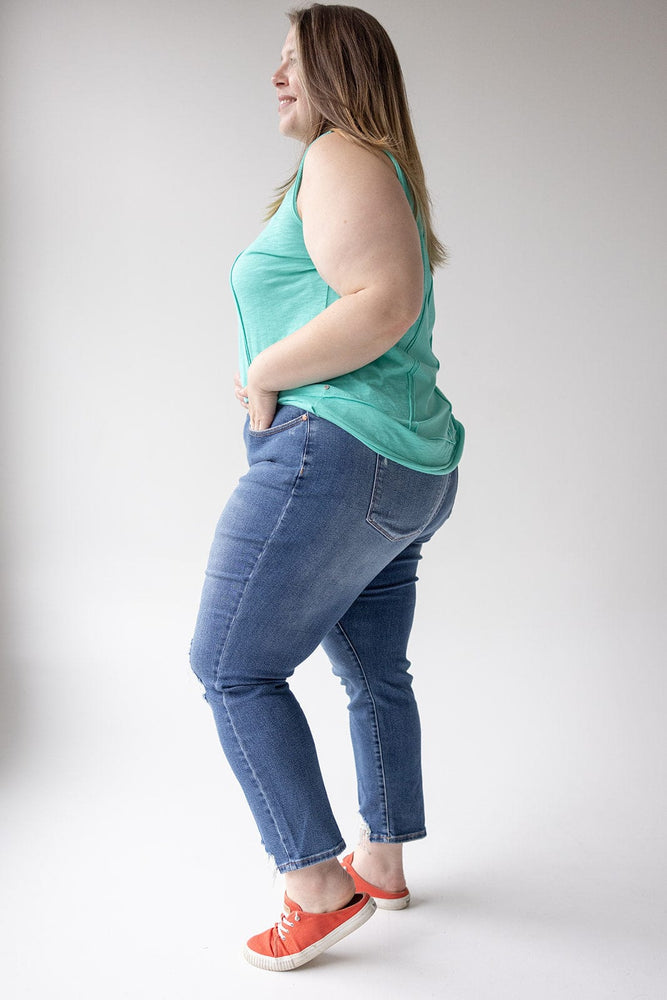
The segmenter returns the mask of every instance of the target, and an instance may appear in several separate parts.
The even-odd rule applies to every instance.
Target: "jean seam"
[[[227,628],[224,640],[219,653],[214,676],[214,687],[219,690],[221,664],[229,637],[244,601],[248,586],[254,575],[270,543],[282,522],[293,500],[298,483],[302,474],[309,442],[310,430],[310,420],[305,420],[306,432],[299,469],[296,473],[288,496],[281,512],[256,559],[254,564],[244,584],[243,589],[233,616]]]
[[[297,860],[290,860],[281,864],[276,866],[279,873],[296,870],[326,860],[337,857],[344,849],[346,845],[344,841],[340,841],[335,847]]]
[[[280,841],[282,848],[286,855],[290,853],[287,849],[282,836],[280,829],[272,811],[262,785],[249,759],[242,741],[238,733],[227,704],[225,693],[223,691],[222,696],[222,701],[230,726],[247,767],[255,783],[255,785],[264,803]]]
[[[357,663],[363,679],[373,712],[375,734],[376,738],[376,745],[379,753],[380,769],[382,786],[383,820],[385,829],[388,831],[389,824],[388,819],[388,807],[382,745],[379,728],[376,705],[367,676],[360,657],[354,645],[340,621],[336,626],[351,650]]]
[[[429,528],[432,521],[436,519],[446,505],[450,498],[450,494],[454,491],[454,497],[451,504],[450,512],[442,523],[444,525],[451,515],[456,496],[456,492],[458,485],[458,469],[456,468],[446,475],[447,479],[446,487],[437,508],[433,513],[428,523],[415,540],[421,543],[426,542],[432,535],[427,534]]]
[[[372,843],[407,843],[414,840],[425,838],[427,834],[426,829],[422,828],[421,830],[409,834],[401,835],[380,835],[371,834],[368,839]]]
[[[306,422],[305,413],[284,423],[258,430],[254,430],[248,427],[248,434],[255,437],[266,438],[273,436],[281,432],[297,425],[301,422]]]
[[[381,455],[377,454],[372,490],[366,520],[369,525],[389,540],[393,542],[407,540],[417,537],[426,531],[432,521],[441,508],[448,492],[449,482],[448,474],[443,476],[442,490],[430,511],[424,524],[409,532],[402,534],[391,534],[388,530],[373,519],[373,510],[376,496],[382,484]]]

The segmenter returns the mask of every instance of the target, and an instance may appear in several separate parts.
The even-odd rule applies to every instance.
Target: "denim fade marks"
[[[388,810],[387,795],[382,754],[382,748],[376,707],[372,690],[368,682],[363,665],[351,640],[340,622],[338,622],[335,629],[347,645],[354,662],[360,674],[361,682],[365,688],[369,704],[367,714],[370,722],[368,736],[372,746],[377,768],[376,781],[377,791],[382,793],[376,796],[376,808],[379,814],[382,829],[387,832],[388,824]],[[335,662],[332,658],[332,666],[335,674],[336,670]],[[369,839],[371,834],[370,824],[365,821],[369,831]],[[341,673],[341,683],[345,683],[344,677]],[[361,789],[358,794],[361,798]]]
[[[305,413],[303,415],[277,425],[273,423],[271,427],[263,431],[252,431],[246,425],[246,432],[250,441],[269,441],[277,432],[286,433],[293,429],[295,433],[300,429],[303,436],[303,442],[299,467],[290,484],[289,473],[280,483],[284,500],[282,511],[276,509],[277,518],[275,525],[266,538],[263,546],[258,552],[254,563],[245,582],[249,583],[261,561],[263,555],[270,544],[272,536],[278,529],[292,501],[295,489],[299,479],[303,474],[307,454],[310,424]],[[216,685],[218,680],[225,642],[232,629],[244,597],[247,592],[246,584],[238,593],[238,602],[227,632],[222,634],[216,674]]]
[[[224,752],[245,793],[266,850],[282,873],[338,856],[345,846],[326,794],[310,729],[287,681],[297,667],[321,642],[347,692],[361,813],[370,825],[372,840],[397,842],[424,836],[420,759],[420,731],[406,652],[414,608],[416,569],[422,543],[448,518],[455,496],[456,474],[433,477],[391,464],[378,484],[378,455],[338,427],[293,406],[280,406],[270,429],[256,432],[244,429],[249,467],[225,507],[212,544],[191,651],[191,667],[204,686]],[[366,520],[375,503],[383,525]],[[441,501],[433,514],[436,493]]]

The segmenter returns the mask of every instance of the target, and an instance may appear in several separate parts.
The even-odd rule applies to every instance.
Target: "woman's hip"
[[[403,548],[420,537],[440,517],[451,486],[450,477],[428,476],[382,458],[336,425],[297,408],[281,406],[270,429],[258,432],[245,431],[249,468],[236,487],[219,520],[211,548],[194,643],[208,676],[199,678],[218,685],[243,683],[250,665],[260,664],[268,677],[285,677],[313,651],[362,591]]]
[[[271,427],[261,431],[251,431],[247,420],[244,432],[249,468],[239,484],[240,493],[248,498],[270,498],[262,508],[268,515],[268,526],[275,515],[282,517],[285,503],[299,500],[298,513],[321,524],[322,529],[335,532],[353,522],[361,522],[392,542],[413,539],[427,531],[442,515],[444,506],[450,512],[456,490],[457,473],[434,475],[414,470],[376,453],[347,431],[333,423],[295,406],[279,406]]]

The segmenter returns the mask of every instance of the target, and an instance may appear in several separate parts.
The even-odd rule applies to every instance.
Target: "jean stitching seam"
[[[442,511],[450,497],[451,494],[454,490],[454,500],[455,498],[455,491],[458,481],[458,473],[456,468],[446,475],[446,481],[445,488],[438,504],[432,513],[428,523],[420,532],[417,541],[420,541],[422,535],[427,532],[434,518]],[[444,520],[448,520],[451,513],[451,508],[450,512]],[[452,507],[454,502],[452,499]]]
[[[413,840],[422,839],[426,836],[426,828],[424,827],[417,831],[409,834],[401,835],[371,835],[369,839],[371,843],[406,843]]]
[[[254,430],[248,427],[248,433],[251,435],[259,436],[263,438],[267,438],[275,435],[285,430],[298,425],[301,422],[306,422],[303,415],[301,415],[275,427],[271,427],[258,430]]]
[[[376,496],[382,485],[382,477],[381,456],[377,453],[375,472],[371,496],[368,511],[366,517],[366,522],[386,538],[393,542],[406,540],[421,535],[429,526],[435,516],[441,508],[447,494],[450,482],[449,473],[443,476],[442,488],[423,525],[409,532],[401,534],[392,533],[373,519],[373,512]]]
[[[423,533],[429,526],[435,516],[441,508],[447,495],[450,483],[449,475],[443,476],[442,487],[437,501],[432,508],[425,525],[419,530],[419,534]]]
[[[375,472],[371,496],[368,511],[366,515],[366,522],[375,530],[392,542],[400,541],[413,535],[424,529],[418,529],[405,535],[396,535],[392,534],[385,528],[373,519],[374,508],[376,497],[381,488],[383,479],[382,456],[378,453],[376,457]]]
[[[358,665],[372,706],[376,739],[376,743],[379,754],[381,778],[382,782],[384,822],[385,829],[389,835],[388,807],[382,745],[379,729],[376,706],[369,682],[360,657],[354,645],[340,621],[336,627],[344,638],[353,654]]]
[[[243,743],[234,724],[231,714],[227,705],[226,697],[223,691],[222,698],[222,702],[231,728],[244,760],[255,783],[257,789],[265,805],[280,841],[282,847],[285,854],[289,854],[279,827],[264,791],[262,784],[251,763],[247,754]]]
[[[286,867],[289,866],[300,865],[305,867],[311,864],[316,863],[322,859],[328,859],[336,857],[345,849],[345,841],[340,841],[335,847],[304,858],[296,859],[290,859],[277,866],[279,872],[295,870],[293,867]]]
[[[249,583],[255,574],[265,552],[282,522],[293,499],[302,472],[309,441],[310,427],[310,421],[306,419],[306,434],[299,469],[295,475],[289,495],[286,500],[280,515],[257,557],[245,583],[233,616],[227,628],[225,638],[220,651],[215,669],[214,682],[215,686],[219,685],[222,661],[228,640],[243,603]]]

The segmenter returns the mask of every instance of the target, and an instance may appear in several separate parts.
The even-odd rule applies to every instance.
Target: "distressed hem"
[[[425,838],[427,835],[426,829],[412,833],[401,835],[394,835],[376,834],[372,833],[368,834],[366,839],[372,843],[402,843]]]
[[[373,833],[369,824],[362,814],[360,814],[361,825],[360,830],[360,843],[363,847],[363,842],[374,843],[401,843],[426,838],[427,832],[425,828],[409,833],[396,835],[380,833]]]
[[[276,866],[278,873],[283,874],[287,872],[299,870],[327,860],[335,859],[343,852],[346,846],[345,841],[340,841],[338,845],[331,849],[302,859],[292,860],[288,861]]]

